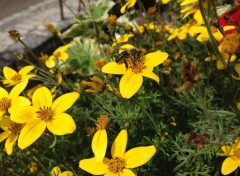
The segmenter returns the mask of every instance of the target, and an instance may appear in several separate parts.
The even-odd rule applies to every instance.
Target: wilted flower
[[[38,169],[38,164],[36,162],[32,161],[31,162],[28,166],[29,171],[32,173],[36,173]]]
[[[19,32],[16,30],[14,29],[9,31],[9,36],[12,40],[16,42],[20,40],[21,36]]]
[[[103,91],[106,87],[106,85],[103,80],[96,76],[92,76],[94,77],[90,78],[91,82],[89,81],[83,81],[82,80],[81,85],[84,87],[88,86],[92,88],[93,89],[87,89],[85,90],[86,92],[99,93]]]
[[[117,21],[117,16],[115,15],[109,15],[107,20],[107,24],[108,22],[109,26],[113,27],[116,27]]]

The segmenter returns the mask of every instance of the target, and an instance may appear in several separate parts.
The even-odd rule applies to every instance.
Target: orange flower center
[[[125,167],[125,160],[119,157],[116,157],[112,159],[108,162],[108,170],[113,173],[116,174],[122,171]]]
[[[98,130],[102,130],[107,128],[109,124],[110,120],[108,116],[105,116],[104,115],[100,116],[97,120],[98,120],[96,124]]]
[[[13,122],[10,126],[9,131],[10,129],[11,133],[17,135],[20,131],[22,128],[22,124],[14,123]]]
[[[58,58],[61,57],[61,52],[57,51],[59,52],[54,53],[54,56]]]
[[[132,71],[133,72],[137,74],[142,72],[142,70],[146,68],[146,67],[142,61],[141,60],[137,60],[135,61],[132,63],[131,63],[129,67]]]
[[[39,109],[39,111],[37,111],[38,117],[39,118],[42,120],[48,122],[46,121],[52,120],[52,119],[54,115],[54,111],[50,108],[52,107],[47,107],[43,106],[45,107]]]
[[[8,109],[11,105],[11,101],[7,98],[2,98],[0,101],[0,111],[4,111]]]
[[[235,148],[237,149],[234,149],[233,153],[236,158],[239,159],[240,159],[240,148]]]
[[[15,74],[12,78],[11,76],[11,80],[15,82],[19,82],[22,78],[23,77],[19,74]]]
[[[218,29],[216,27],[212,26],[211,27],[211,31],[214,33],[218,32]]]

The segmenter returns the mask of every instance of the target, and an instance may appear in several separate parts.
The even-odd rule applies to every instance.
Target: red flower
[[[219,22],[220,26],[225,26],[232,25],[236,26],[240,25],[240,6],[238,6],[236,7],[230,11],[229,12],[225,12],[220,18],[219,16]]]

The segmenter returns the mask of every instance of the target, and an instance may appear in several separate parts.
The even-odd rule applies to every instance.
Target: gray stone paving
[[[51,23],[55,26],[57,26],[62,30],[69,26],[74,16],[71,12],[67,7],[63,5],[65,19],[61,21],[60,13],[59,0],[42,0],[41,2],[31,6],[30,7],[5,18],[0,21],[0,67],[1,69],[4,65],[8,65],[12,63],[14,58],[12,53],[16,51],[24,53],[25,52],[24,48],[19,44],[14,42],[9,38],[8,33],[9,30],[14,29],[18,30],[22,36],[22,40],[28,45],[32,48],[36,48],[53,36],[44,28],[44,24]],[[77,9],[79,0],[66,0],[66,2],[71,9],[77,14]]]

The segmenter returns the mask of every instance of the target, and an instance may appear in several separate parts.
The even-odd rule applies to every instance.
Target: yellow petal
[[[7,131],[5,131],[1,133],[0,136],[0,143],[11,135],[11,132]]]
[[[11,80],[12,77],[17,74],[17,72],[11,68],[6,66],[6,67],[3,68],[3,74],[6,79]]]
[[[79,97],[79,93],[75,92],[70,92],[72,93],[67,93],[57,98],[53,103],[51,109],[52,107],[52,109],[55,113],[55,115],[57,115],[65,111],[71,107]]]
[[[185,0],[181,2],[183,3],[179,4],[182,6],[193,3],[199,1],[197,0]]]
[[[54,119],[47,122],[47,126],[48,130],[52,132],[53,134],[58,135],[62,135],[69,134],[73,133],[76,129],[76,125],[72,117],[69,115],[65,113],[62,113],[54,117]]]
[[[61,170],[59,166],[57,166],[53,168],[51,172],[52,176],[57,176],[61,174]]]
[[[164,52],[161,52],[159,49],[158,51],[150,53],[146,55],[145,56],[144,64],[145,66],[154,67],[158,65],[163,63],[168,57],[168,53]]]
[[[223,175],[227,175],[231,173],[236,170],[239,166],[237,163],[236,159],[232,158],[233,157],[229,157],[225,159],[222,165],[221,170],[221,171]]]
[[[116,138],[113,144],[112,145],[111,152],[112,158],[117,157],[123,157],[125,153],[128,139],[128,135],[126,130],[121,130],[117,137]]]
[[[79,167],[87,172],[88,172],[94,175],[102,175],[108,172],[108,165],[104,163],[107,163],[108,161],[108,159],[106,158],[104,158],[104,162],[97,162],[95,158],[91,158],[89,159],[84,159],[79,162]]]
[[[122,77],[119,84],[120,88],[120,92],[123,98],[130,98],[139,90],[142,85],[143,81],[143,79],[142,75],[133,73],[131,70],[128,70]]]
[[[124,14],[126,10],[127,4],[125,4],[125,5],[121,7],[120,11],[123,15]]]
[[[95,156],[97,162],[101,162],[105,156],[107,147],[107,134],[105,129],[101,130],[98,130],[94,135],[92,141],[92,149]]]
[[[13,150],[14,145],[17,139],[18,135],[13,134],[12,133],[6,141],[5,146],[8,156],[9,155],[11,155]]]
[[[121,46],[119,50],[119,54],[125,50],[128,49],[136,48],[132,45],[129,44],[125,44]],[[132,35],[134,34],[130,35],[130,36],[134,36]]]
[[[66,52],[62,52],[60,56],[57,58],[60,60],[67,60],[68,58],[68,54]]]
[[[55,56],[50,56],[46,62],[45,63],[48,68],[52,68],[55,67],[56,63],[55,60],[56,60]]]
[[[26,107],[22,107],[14,111],[14,110],[11,112],[10,117],[11,120],[17,123],[25,123],[33,120],[37,118],[37,114],[36,111],[38,110],[31,106],[24,106]]]
[[[47,107],[51,107],[52,105],[52,96],[50,90],[45,87],[40,87],[42,88],[38,88],[33,94],[32,99],[33,106],[38,109],[45,107],[43,106]]]
[[[26,80],[22,82],[17,84],[18,85],[14,86],[9,95],[9,98],[12,99],[15,97],[19,96],[19,95],[26,87],[28,83],[28,80]]]
[[[194,18],[197,22],[197,24],[201,25],[203,22],[203,20],[200,10],[197,10],[194,14]]]
[[[9,95],[7,91],[1,87],[0,88],[0,99],[5,98],[7,98]]]
[[[69,171],[65,171],[61,173],[61,176],[74,176],[73,172]]]
[[[15,98],[11,101],[11,105],[8,110],[10,114],[14,111],[16,111],[16,110],[25,106],[30,106],[31,103],[30,100],[22,96],[19,96]]]
[[[46,128],[46,122],[39,119],[36,119],[32,121],[27,123],[23,128],[19,136],[18,143],[19,148],[23,149],[29,146],[37,140],[42,134]]]
[[[155,146],[148,146],[146,147],[137,147],[130,150],[126,152],[124,157],[126,162],[126,168],[135,168],[140,166],[148,162],[156,152],[156,150]]]
[[[21,69],[18,73],[23,76],[24,75],[28,74],[30,71],[34,69],[34,66],[28,65],[30,66],[26,66]]]
[[[123,169],[121,175],[122,176],[137,176],[133,173],[135,172],[133,172],[129,169]]]
[[[150,70],[147,69],[143,69],[145,70],[142,70],[141,75],[149,78],[155,80],[159,85],[160,79],[160,78]]]
[[[102,67],[102,72],[105,73],[116,74],[120,74],[120,75],[125,73],[126,71],[126,67],[124,63],[120,64],[119,64],[115,62],[111,62],[107,64]]]

